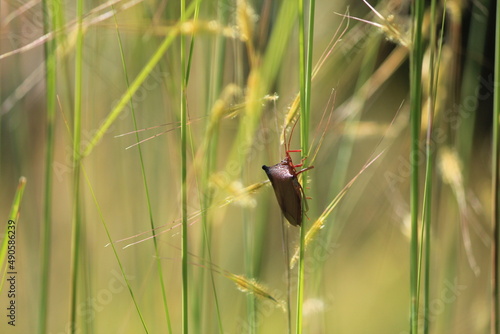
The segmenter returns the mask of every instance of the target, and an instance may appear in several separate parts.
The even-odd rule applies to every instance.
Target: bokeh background
[[[286,123],[292,148],[300,148],[298,128],[291,134],[292,123],[284,121],[293,111],[299,89],[297,5],[287,1],[201,1],[196,22],[191,15],[181,23],[179,1],[84,1],[82,61],[75,57],[77,41],[76,5],[72,2],[48,1],[48,12],[41,2],[0,1],[0,194],[1,230],[3,234],[19,178],[24,175],[27,181],[17,224],[17,324],[9,327],[5,317],[8,301],[5,282],[0,297],[0,333],[69,333],[71,294],[76,291],[76,327],[79,333],[146,333],[138,309],[150,333],[181,332],[180,190],[181,186],[180,101],[181,63],[179,35],[184,35],[192,55],[186,101],[189,115],[188,172],[190,326],[193,333],[287,333],[288,314],[275,303],[238,289],[233,274],[257,281],[280,302],[291,293],[291,319],[295,319],[296,268],[292,270],[288,288],[286,264],[298,245],[299,229],[284,221],[262,166],[278,163],[285,155],[281,137]],[[409,97],[410,3],[403,0],[372,3],[373,9],[361,1],[316,1],[312,62],[317,70],[312,82],[311,149],[306,162],[316,167],[303,174],[309,207],[304,228],[309,228],[350,180],[363,170],[340,201],[306,251],[306,287],[304,301],[304,330],[308,333],[409,333],[409,271],[410,239],[409,174]],[[491,131],[493,86],[495,1],[438,1],[439,58],[432,59],[427,50],[423,68],[422,153],[428,121],[429,62],[439,67],[434,114],[431,277],[429,333],[489,333],[491,305]],[[83,66],[81,149],[93,148],[81,161],[79,200],[75,206],[73,149],[75,97],[75,64]],[[95,145],[90,144],[127,89],[169,36],[172,40],[153,69]],[[71,290],[73,216],[78,207],[81,230],[77,290]],[[56,61],[56,89],[48,89],[45,61],[47,43],[52,43]],[[48,137],[47,100],[56,95],[52,158],[47,164]],[[137,133],[141,139],[169,131],[141,144],[142,162],[139,154],[135,134],[115,136],[166,123],[167,125]],[[151,236],[151,220],[158,226],[157,251],[152,238],[126,248],[122,247]],[[50,251],[48,285],[43,285],[44,249]],[[50,244],[44,243],[45,224],[51,224]],[[433,23],[426,8],[425,35]],[[383,150],[383,154],[367,169],[362,167]],[[134,236],[116,244],[116,255],[107,243]],[[52,208],[49,220],[45,219],[45,202]],[[45,327],[40,328],[43,308],[47,311]],[[424,163],[420,164],[423,190]],[[301,154],[291,154],[297,164]]]

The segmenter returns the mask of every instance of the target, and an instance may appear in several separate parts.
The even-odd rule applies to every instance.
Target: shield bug
[[[302,203],[304,196],[303,189],[298,180],[297,175],[310,169],[314,168],[314,166],[307,167],[297,172],[295,168],[303,166],[303,163],[295,165],[294,166],[290,153],[295,152],[301,152],[301,150],[290,150],[289,147],[292,134],[291,133],[287,144],[285,140],[285,158],[276,165],[270,166],[263,165],[262,167],[271,182],[278,202],[282,212],[286,219],[294,226],[301,226],[302,220]]]

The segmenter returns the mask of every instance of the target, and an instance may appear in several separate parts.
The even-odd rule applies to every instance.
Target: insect
[[[262,165],[262,167],[271,182],[278,202],[282,212],[291,225],[296,226],[301,226],[302,220],[302,202],[304,194],[303,189],[298,180],[297,175],[315,167],[314,166],[310,166],[297,172],[295,168],[303,166],[303,163],[295,165],[294,166],[290,153],[295,152],[301,152],[301,150],[290,150],[289,147],[292,133],[287,144],[285,141],[285,158],[278,164],[271,166]]]

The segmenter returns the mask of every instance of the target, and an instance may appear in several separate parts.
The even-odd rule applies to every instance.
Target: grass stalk
[[[418,305],[419,249],[418,223],[419,215],[419,146],[420,142],[419,140],[421,120],[421,104],[422,90],[421,86],[422,70],[423,49],[422,26],[424,11],[424,1],[417,0],[412,3],[412,18],[413,22],[412,31],[412,48],[410,54],[410,114],[411,140],[410,163],[411,176],[410,183],[411,239],[410,246],[410,333],[414,334],[418,334]]]
[[[16,220],[16,222],[19,218],[21,202],[24,194],[25,187],[27,182],[26,178],[22,176],[22,177],[19,178],[18,185],[11,207],[11,209],[9,215],[9,220]]]
[[[85,150],[82,154],[82,158],[88,156],[106,133],[114,122],[118,117],[137,91],[148,77],[158,63],[163,57],[165,53],[180,33],[180,26],[172,27],[172,29],[139,74],[131,84],[129,89],[124,93],[116,105],[106,118],[90,141]],[[185,11],[184,16],[187,17],[193,13],[197,2],[193,2]]]
[[[214,169],[214,162],[217,155],[216,150],[216,146],[218,135],[218,129],[214,135],[206,139],[209,141],[208,146],[206,170],[203,171],[202,182],[202,189],[205,189],[205,194],[202,198],[201,208],[202,206],[201,216],[201,220],[203,232],[202,245],[201,250],[202,254],[202,258],[204,258],[203,254],[207,254],[209,261],[212,262],[213,260],[211,249],[211,241],[212,231],[210,227],[210,219],[208,213],[208,209],[211,205],[213,199],[211,191],[209,188],[209,179]],[[218,298],[215,285],[215,281],[213,271],[209,271],[210,278],[210,282],[214,295],[217,318],[219,326],[219,332],[223,334],[223,327]],[[199,296],[203,296],[202,283],[199,286]],[[202,307],[201,303],[198,307],[202,314]],[[201,302],[201,298],[197,298],[197,302]]]
[[[255,249],[255,232],[252,225],[252,221],[249,217],[246,207],[242,212],[241,216],[243,228],[243,235],[245,236],[243,240],[244,258],[245,275],[250,279],[254,279],[255,274],[254,265],[254,254],[253,250]],[[255,334],[257,329],[256,312],[256,297],[252,294],[247,294],[246,302],[247,310],[247,321],[249,326],[248,331],[249,334]]]
[[[0,248],[0,267],[1,275],[0,290],[0,294],[2,293],[4,284],[7,280],[6,276],[8,271],[16,271],[8,268],[12,265],[8,262],[13,260],[9,256],[8,249],[10,245],[9,241],[13,240],[15,241],[19,218],[19,211],[24,192],[25,187],[27,181],[25,177],[20,177],[14,198],[12,202],[8,219]],[[10,238],[14,237],[14,239]]]
[[[259,65],[257,61],[258,57],[254,43],[254,23],[251,14],[253,10],[247,0],[237,1],[237,19],[238,25],[242,32],[247,37],[245,41],[245,47],[250,68],[254,71],[258,69]],[[253,280],[255,276],[255,266],[256,262],[255,251],[255,228],[250,217],[252,216],[248,208],[242,208],[241,214],[243,243],[242,241],[244,269],[246,277]],[[255,125],[258,118],[254,112],[258,110],[255,105],[255,100],[260,98],[257,87],[263,80],[258,76],[254,76],[253,80],[249,79],[253,76],[249,75],[248,85],[253,87],[248,89],[246,115]],[[246,321],[248,326],[247,330],[249,334],[255,334],[257,331],[257,305],[255,296],[252,294],[247,294],[246,299]],[[239,176],[244,181],[247,174],[248,176],[248,166],[242,163]],[[251,139],[255,128],[251,126],[244,126],[245,137]]]
[[[153,239],[153,243],[160,287],[165,314],[165,318],[167,323],[169,333],[172,333],[172,329],[167,299],[166,287],[164,281],[161,259],[159,252],[157,239],[154,233],[156,226],[154,220],[151,203],[151,199],[148,184],[141,145],[137,145],[143,183],[145,191],[147,207],[148,211]],[[116,15],[114,15],[114,21],[120,53],[127,89],[131,88],[123,48],[121,36],[118,26]],[[139,130],[138,129],[134,104],[131,100],[130,107],[135,131]],[[135,133],[137,144],[140,140],[138,132]],[[146,329],[144,322],[143,323],[143,324]]]
[[[202,325],[201,318],[202,317],[198,316],[201,312],[198,312],[200,304],[197,302],[202,300],[201,296],[201,292],[199,296],[196,290],[191,289],[192,292],[191,295],[194,296],[193,301],[194,306],[195,307],[191,306],[192,313],[191,320],[192,325],[193,323],[193,329],[190,331],[199,332]],[[187,60],[185,76],[184,81],[186,90],[189,80],[190,76],[195,44],[196,35],[193,30],[191,35],[188,55],[187,56]],[[195,23],[197,22],[200,10],[200,6],[201,0],[194,1],[195,5],[193,21]],[[193,144],[192,132],[189,130],[189,140],[190,148],[192,155],[192,160],[195,161],[196,160],[195,151]],[[186,116],[187,114],[187,98],[186,94],[184,94],[186,101]],[[199,284],[199,289],[203,292],[203,284]],[[197,163],[193,162],[193,169],[196,170],[196,164]],[[190,284],[194,288],[196,285],[192,283]],[[190,121],[186,120],[186,124]],[[186,253],[188,251],[186,245]],[[182,69],[185,67],[181,67]]]
[[[329,187],[331,191],[328,197],[332,197],[341,192],[347,180],[348,173],[354,146],[356,142],[356,136],[351,134],[359,126],[361,115],[359,111],[364,108],[367,97],[367,91],[363,88],[373,75],[376,58],[375,56],[379,50],[380,39],[382,35],[372,33],[367,41],[366,50],[361,65],[355,88],[355,95],[352,96],[348,106],[353,111],[345,122],[346,134],[341,137],[339,143],[339,147],[335,164],[333,176]],[[339,232],[343,222],[337,218],[337,211],[334,211],[330,218],[330,223],[325,226],[325,238],[326,244],[330,245],[334,240],[334,234]],[[316,279],[315,286],[316,290],[319,288],[322,281],[322,276],[320,273]],[[322,263],[318,263],[317,268],[318,272],[322,272],[325,269]]]
[[[70,283],[71,281],[70,293],[71,297],[70,302],[70,333],[77,333],[77,298],[79,278],[81,232],[80,181],[80,163],[81,159],[80,144],[81,132],[82,90],[83,47],[83,31],[82,27],[83,5],[83,0],[77,0],[77,16],[78,20],[77,35],[77,39],[75,47],[75,91],[73,129],[73,192],[72,196],[73,210],[72,226],[71,249],[71,264]]]
[[[41,255],[41,270],[40,293],[38,316],[37,333],[41,334],[47,332],[47,321],[49,302],[48,304],[52,242],[51,239],[52,229],[52,166],[54,154],[54,133],[56,106],[56,93],[57,59],[56,54],[57,46],[56,39],[50,39],[44,46],[45,62],[46,105],[46,143],[44,181],[43,212],[43,228],[41,246],[42,250]],[[55,18],[57,13],[52,12],[59,6],[49,5],[49,0],[43,0],[42,4],[44,16],[44,34],[57,27]]]
[[[500,291],[499,268],[500,250],[499,246],[500,240],[500,189],[499,185],[500,175],[500,167],[499,163],[500,151],[500,88],[498,84],[494,85],[493,118],[493,132],[492,155],[492,207],[493,231],[493,243],[491,248],[492,256],[492,263],[491,278],[493,303],[492,307],[490,323],[492,334],[498,334],[500,331],[499,315],[500,311]],[[494,82],[496,83],[500,82],[500,7],[497,2],[496,11],[495,41]]]
[[[460,90],[460,100],[458,103],[472,113],[478,112],[477,107],[468,107],[471,103],[471,97],[475,98],[477,104],[479,97],[476,92],[477,86],[481,84],[480,78],[482,74],[482,67],[481,63],[477,58],[490,41],[486,38],[488,29],[487,18],[480,8],[488,8],[491,0],[481,0],[480,5],[471,7],[471,19],[468,30],[467,48],[463,62],[463,72]],[[457,130],[457,150],[462,161],[470,161],[473,150],[473,140],[476,122],[476,117],[471,117],[465,122],[461,122]],[[466,178],[469,176],[468,164],[463,164],[463,173]],[[461,22],[462,18],[457,14],[456,21]]]
[[[424,333],[428,333],[429,328],[428,319],[429,314],[430,282],[431,259],[430,255],[431,249],[431,214],[432,181],[434,161],[432,142],[432,135],[434,111],[433,103],[435,100],[431,97],[429,110],[428,121],[426,136],[425,156],[426,156],[424,190],[424,194],[422,208],[423,213],[422,218],[422,239],[420,257],[420,262],[424,261],[425,270],[424,275],[424,321],[423,325]],[[421,276],[419,275],[418,281],[419,281],[418,287],[420,287]],[[420,264],[419,268],[419,272],[422,273],[422,268]],[[419,303],[419,298],[417,298],[417,306]],[[431,78],[433,77],[432,70],[431,72]],[[425,253],[422,252],[425,247]]]
[[[216,146],[218,135],[218,127],[215,128],[213,132],[209,129],[214,125],[209,121],[206,129],[204,146],[201,151],[206,152],[206,159],[201,166],[201,177],[200,208],[202,236],[200,243],[200,257],[205,259],[205,253],[211,263],[212,262],[211,243],[211,232],[208,209],[211,205],[212,199],[212,193],[209,184],[209,179],[214,169],[213,161],[215,161],[217,153]],[[205,297],[205,278],[208,274],[215,301],[215,305],[218,323],[220,332],[223,332],[218,298],[217,296],[213,271],[207,271],[203,270],[198,277],[198,281],[192,284],[192,295],[197,297],[192,299],[192,327],[191,331],[198,332],[202,331],[203,325],[203,309]],[[207,62],[206,68],[211,69],[207,78],[206,86],[211,88],[206,106],[206,110],[210,110],[221,90],[222,76],[224,72],[222,67],[224,54],[220,49],[225,47],[225,36],[218,35],[215,37],[216,41],[216,52],[217,56],[214,56],[215,64]],[[189,80],[192,58],[194,51],[195,34],[193,33],[191,37],[190,50],[187,69],[187,80]],[[217,22],[221,22],[224,27],[227,22],[228,14],[219,16]],[[197,20],[201,1],[197,0],[197,3],[194,15],[194,23]],[[192,167],[197,168],[196,163]],[[192,161],[196,161],[195,156]]]
[[[300,91],[300,116],[304,113],[306,102],[306,87],[305,82],[306,78],[305,45],[304,10],[304,0],[299,0],[299,69]],[[296,333],[298,334],[302,333],[303,311],[304,278],[305,270],[304,264],[305,232],[305,227],[301,225],[300,234],[300,239],[299,256],[297,290],[296,311]],[[307,149],[307,145],[302,146],[302,125],[305,119],[302,119],[300,128],[301,136],[301,149]],[[305,224],[305,220],[302,218],[303,224]]]
[[[203,231],[203,237],[201,241],[201,257],[204,258],[206,253],[210,262],[213,262],[211,247],[212,233],[210,216],[207,209],[211,207],[213,199],[213,192],[210,188],[210,177],[215,169],[215,164],[217,157],[217,146],[219,135],[218,118],[207,122],[206,133],[206,150],[206,162],[202,171],[201,187],[204,195],[200,196],[201,200],[201,224]],[[207,66],[210,70],[206,86],[210,88],[206,109],[209,110],[214,106],[222,90],[222,86],[224,70],[226,41],[226,37],[217,34],[215,40],[215,44],[211,61]],[[220,333],[223,333],[223,329],[218,297],[216,292],[214,275],[213,271],[208,271],[210,282],[214,296],[214,300],[219,328]],[[226,25],[229,17],[228,6],[221,6],[219,15],[217,16],[222,25]],[[195,302],[199,304],[195,307],[195,312],[202,313],[202,298],[197,298]],[[197,296],[204,296],[203,291],[203,284],[199,284]]]
[[[126,274],[122,263],[120,259],[106,222],[100,205],[99,204],[95,193],[89,178],[84,168],[82,168],[83,175],[86,181],[88,188],[96,206],[97,211],[110,245],[112,249],[123,277],[135,307],[140,319],[142,325],[144,329],[145,333],[150,333],[146,325],[145,320],[140,309],[132,289],[129,279]]]
[[[89,178],[84,167],[80,165],[82,174],[86,181],[88,188],[96,206],[97,212],[98,214],[106,234],[109,244],[112,248],[120,270],[130,294],[133,302],[138,314],[144,329],[146,333],[149,333],[147,326],[132,289],[128,278],[125,273],[123,265],[120,259],[116,250],[115,243],[112,238],[110,233],[102,211],[101,207],[98,202],[97,197],[95,193]],[[68,133],[70,133],[69,123],[64,119],[65,123]]]
[[[431,0],[430,18],[431,22],[430,27],[430,44],[429,79],[429,105],[425,149],[426,160],[424,188],[424,194],[422,208],[422,237],[420,261],[424,263],[425,269],[423,281],[424,287],[424,315],[423,332],[427,334],[429,330],[429,324],[428,320],[429,312],[431,256],[430,258],[431,246],[431,218],[432,175],[434,162],[431,145],[432,141],[432,132],[434,115],[436,103],[436,92],[437,86],[435,62],[436,42],[436,9],[437,5],[435,0]],[[425,254],[421,253],[425,247]],[[419,271],[422,272],[421,265]],[[420,283],[421,277],[418,278]]]
[[[242,161],[241,154],[243,146],[253,141],[253,136],[262,112],[262,106],[259,100],[268,93],[276,79],[280,65],[284,58],[287,47],[288,39],[293,29],[297,14],[297,4],[290,1],[286,1],[281,3],[276,22],[273,28],[261,67],[253,68],[248,80],[249,80],[246,99],[247,99],[247,109],[236,136],[235,143],[243,143],[239,145],[234,145],[227,161]],[[241,166],[230,166],[229,164],[224,168],[231,170]]]
[[[424,334],[429,333],[430,301],[431,267],[431,246],[432,242],[431,233],[432,212],[431,208],[432,184],[433,177],[434,155],[435,148],[431,147],[432,143],[432,135],[434,118],[437,100],[437,91],[438,91],[441,57],[444,29],[442,29],[440,41],[435,40],[438,35],[436,30],[438,25],[437,16],[437,2],[433,0],[431,4],[430,47],[429,78],[429,100],[428,125],[426,139],[426,160],[423,207],[423,227],[422,250],[425,246],[425,251],[423,260],[425,269],[424,283],[424,319],[423,328]],[[443,11],[441,26],[444,27],[446,11]]]
[[[307,44],[306,45],[305,18],[305,5],[303,0],[299,0],[299,68],[300,72],[299,76],[300,84],[300,101],[301,107],[300,114],[301,120],[300,125],[302,157],[308,156],[309,138],[309,120],[310,114],[312,62],[312,54],[314,27],[314,20],[315,0],[309,0],[309,7]],[[307,230],[305,226],[307,220],[304,213],[305,199],[303,202],[303,225],[300,230],[300,248],[298,272],[297,305],[296,334],[302,333],[303,319],[304,283],[305,267],[305,238]]]
[[[210,176],[214,173],[217,156],[217,146],[219,135],[218,117],[213,115],[218,112],[213,106],[218,103],[217,98],[221,92],[222,75],[223,71],[225,41],[223,36],[217,36],[215,52],[210,63],[205,67],[212,69],[209,77],[205,85],[211,88],[206,107],[210,112],[210,119],[207,123],[203,150],[206,154],[201,170],[201,179],[200,210],[202,234],[200,248],[200,258],[208,257],[209,261],[213,262],[211,247],[212,234],[211,221],[208,209],[212,206],[213,196],[213,191],[210,186]],[[223,329],[218,297],[216,291],[213,271],[204,271],[200,276],[200,283],[196,285],[194,295],[198,297],[194,300],[193,311],[193,317],[197,319],[201,318],[203,314],[204,286],[203,282],[206,275],[209,275],[209,281],[213,292],[219,330],[222,334]],[[192,328],[196,333],[202,330],[198,327]],[[198,326],[196,320],[193,325]]]
[[[188,226],[187,201],[187,128],[187,107],[186,94],[187,78],[185,52],[185,35],[180,35],[180,57],[181,71],[180,92],[181,134],[181,197],[182,231],[182,247],[181,245],[182,259],[182,333],[187,334],[189,329],[188,306],[188,236],[187,232]],[[180,9],[180,19],[181,23],[185,21],[186,17],[185,8],[185,0],[181,0]]]

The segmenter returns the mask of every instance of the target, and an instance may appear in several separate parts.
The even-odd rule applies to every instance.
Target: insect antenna
[[[299,152],[302,150],[290,150],[290,145],[294,130],[300,118],[300,114],[295,121],[295,122],[292,127],[290,133],[288,140],[288,143],[286,143],[286,139],[284,142],[287,156],[289,152]],[[284,138],[286,138],[285,133],[284,134]],[[285,132],[286,128],[286,126],[284,129]]]

